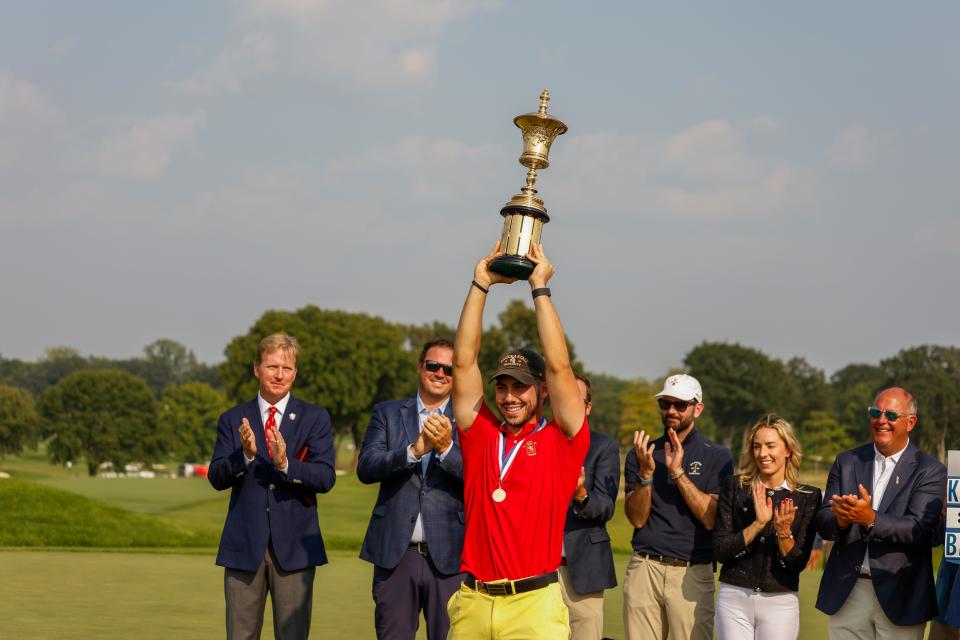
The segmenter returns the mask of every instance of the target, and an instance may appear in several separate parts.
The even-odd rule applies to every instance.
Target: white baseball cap
[[[657,398],[668,396],[685,401],[695,400],[702,403],[702,391],[701,386],[697,379],[687,374],[678,374],[667,377],[664,383],[663,390],[654,397]]]

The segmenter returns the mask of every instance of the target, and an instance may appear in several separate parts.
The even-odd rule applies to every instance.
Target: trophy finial
[[[550,96],[548,88],[545,88],[540,96],[539,114],[545,116],[547,113],[547,106],[550,99]]]

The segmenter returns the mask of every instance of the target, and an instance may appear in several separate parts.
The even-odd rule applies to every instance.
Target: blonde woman
[[[822,496],[820,489],[799,483],[801,447],[789,422],[771,413],[745,432],[738,473],[725,479],[720,493],[713,542],[715,559],[722,564],[716,611],[716,627],[718,640],[796,639],[799,632],[798,576],[806,565],[816,533],[814,518]]]

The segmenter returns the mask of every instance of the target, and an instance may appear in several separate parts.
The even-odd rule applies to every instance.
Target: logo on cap
[[[509,353],[500,359],[500,367],[507,368],[525,368],[528,366],[529,362],[527,358],[521,354],[517,353]]]

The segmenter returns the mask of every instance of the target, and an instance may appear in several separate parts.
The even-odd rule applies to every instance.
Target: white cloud
[[[12,131],[26,126],[32,127],[45,125],[60,118],[61,112],[46,95],[35,85],[18,77],[4,69],[0,69],[0,126]]]
[[[348,85],[372,89],[382,87],[430,84],[437,77],[438,47],[443,36],[452,26],[479,11],[495,8],[500,3],[489,0],[380,0],[359,3],[348,0],[247,0],[238,17],[238,33],[210,65],[198,71],[179,87],[194,94],[236,92],[259,75],[279,70],[293,74],[320,75]]]
[[[25,163],[25,158],[48,146],[51,138],[51,126],[62,122],[62,112],[45,93],[36,85],[0,67],[0,142],[0,168],[15,162]]]
[[[174,152],[193,143],[197,133],[206,123],[206,115],[201,111],[190,113],[169,112],[138,123],[119,133],[107,137],[87,159],[97,171],[105,175],[141,178],[152,178],[163,174],[172,163]]]
[[[755,122],[740,126],[724,120],[710,120],[659,139],[604,133],[586,134],[558,140],[554,146],[563,145],[562,157],[554,162],[560,176],[559,184],[551,187],[551,194],[563,200],[568,208],[591,211],[599,208],[631,217],[639,209],[647,215],[672,215],[708,219],[742,219],[774,214],[806,193],[810,182],[805,172],[784,158],[751,151],[750,135],[755,129]]]
[[[211,65],[196,72],[192,77],[178,85],[185,92],[195,95],[209,95],[225,92],[233,93],[239,91],[246,80],[270,71],[274,66],[274,56],[275,46],[273,37],[270,33],[253,32],[244,34],[237,42],[232,44],[222,51]]]
[[[861,168],[869,164],[878,146],[875,136],[864,125],[855,125],[842,130],[837,135],[835,141],[824,151],[829,166],[839,169],[852,169]]]

